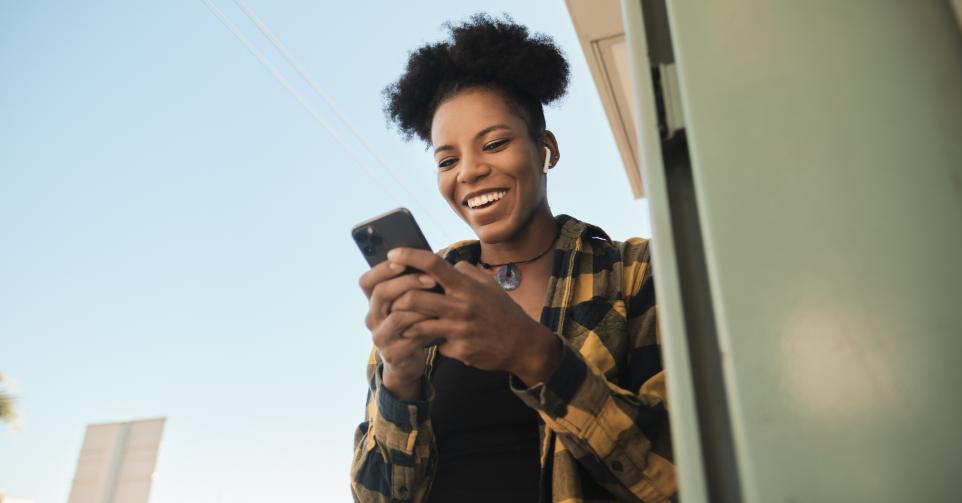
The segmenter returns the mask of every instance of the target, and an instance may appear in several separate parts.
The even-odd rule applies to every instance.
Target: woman
[[[368,367],[370,387],[366,417],[356,432],[352,488],[355,501],[506,502],[673,501],[675,490],[647,241],[637,238],[615,243],[600,229],[564,215],[553,216],[546,200],[546,176],[560,158],[559,142],[545,127],[542,106],[564,95],[569,67],[559,49],[545,36],[530,37],[525,27],[479,15],[451,29],[452,41],[424,46],[413,53],[400,80],[386,89],[387,111],[408,139],[415,134],[433,148],[440,194],[477,235],[478,240],[459,242],[435,254],[415,249],[393,249],[388,260],[363,275],[359,284],[371,303],[366,321],[375,345]],[[424,274],[400,274],[409,266]],[[424,349],[441,336],[446,342]],[[428,291],[440,283],[444,294]]]

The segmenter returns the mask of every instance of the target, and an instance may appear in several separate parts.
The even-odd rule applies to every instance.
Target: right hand
[[[420,390],[420,382],[425,370],[425,360],[424,347],[430,341],[423,337],[404,337],[403,332],[413,324],[428,319],[428,316],[410,311],[391,311],[391,306],[394,301],[407,292],[413,290],[428,290],[436,286],[436,281],[429,276],[421,274],[403,274],[405,267],[384,260],[362,275],[359,282],[361,288],[369,301],[369,310],[365,320],[366,325],[372,334],[372,340],[383,362],[383,370],[382,381],[384,386],[401,399],[412,400],[418,397]]]

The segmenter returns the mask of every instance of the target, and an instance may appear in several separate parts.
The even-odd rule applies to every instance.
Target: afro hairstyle
[[[407,141],[416,136],[430,145],[431,123],[436,109],[445,99],[462,90],[473,88],[486,88],[501,92],[511,108],[526,122],[531,138],[538,138],[545,130],[545,121],[542,107],[564,96],[569,80],[569,66],[560,48],[546,35],[529,33],[527,28],[516,23],[506,14],[503,19],[495,19],[485,14],[476,14],[467,21],[457,25],[445,24],[450,32],[450,40],[425,45],[410,53],[406,69],[399,79],[384,89],[385,112]]]

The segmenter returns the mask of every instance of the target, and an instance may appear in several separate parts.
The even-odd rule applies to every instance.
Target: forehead
[[[471,138],[479,131],[494,124],[503,123],[514,129],[522,130],[526,124],[500,92],[490,89],[476,88],[459,92],[443,101],[436,110],[432,119],[431,130],[431,141],[435,147],[464,137]]]

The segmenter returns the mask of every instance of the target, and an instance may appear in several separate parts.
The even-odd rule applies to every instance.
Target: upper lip
[[[466,195],[462,200],[462,205],[467,205],[469,199],[481,195],[488,193],[499,192],[505,192],[509,190],[505,188],[493,188],[491,189],[484,189],[472,192]]]

